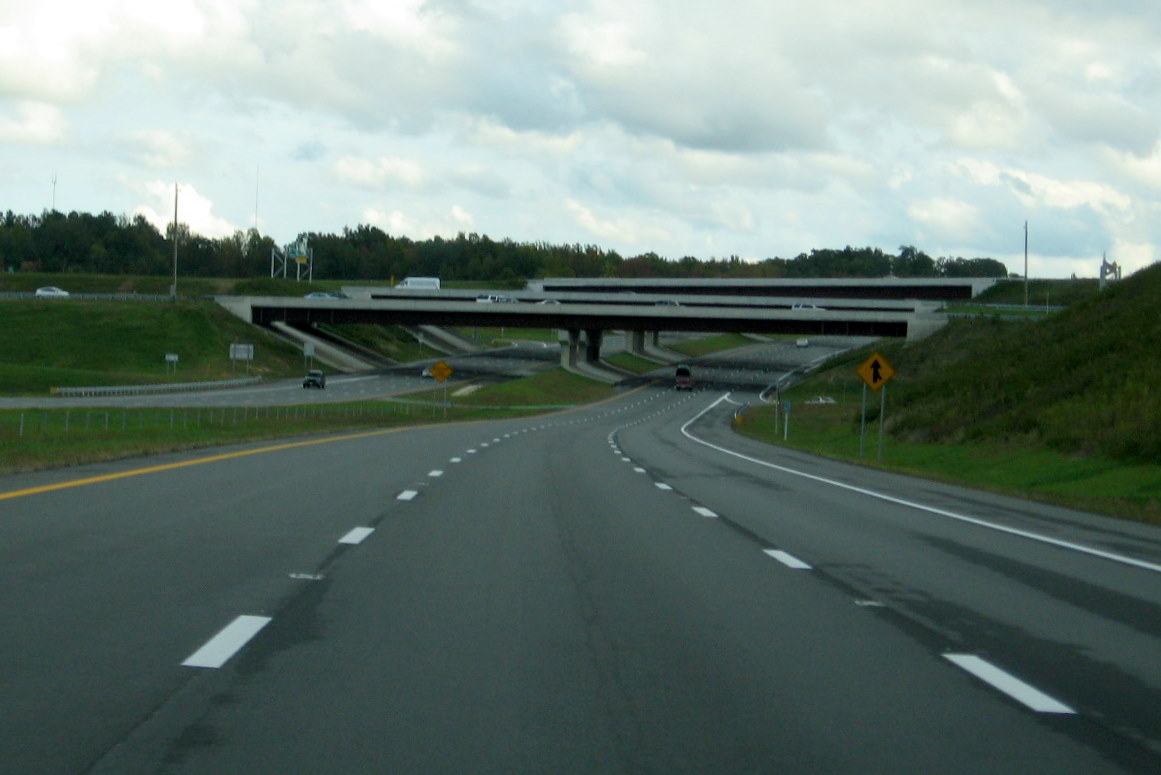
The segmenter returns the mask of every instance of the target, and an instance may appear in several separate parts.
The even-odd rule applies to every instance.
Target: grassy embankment
[[[868,398],[866,435],[860,455],[860,406],[862,383],[854,369],[871,354],[871,349],[847,355],[782,396],[792,402],[789,446],[828,456],[1161,524],[1161,401],[1154,390],[1161,384],[1161,319],[1155,310],[1161,297],[1161,267],[1139,273],[1040,321],[959,320],[921,343],[880,342],[875,347],[897,371],[887,388],[885,432],[882,459],[878,459],[879,395]],[[742,432],[781,445],[782,431],[770,406],[749,411],[739,427]],[[834,397],[838,403],[814,405],[805,402],[818,395]]]
[[[439,422],[465,422],[539,414],[575,404],[587,403],[609,396],[613,390],[556,369],[518,381],[491,385],[444,406],[442,390],[397,400],[260,407],[123,409],[112,408],[0,410],[0,473],[27,471],[238,443],[391,427],[423,425]]]
[[[45,395],[54,387],[209,381],[250,375],[268,378],[300,377],[305,367],[301,351],[236,318],[212,302],[183,298],[178,301],[0,300],[0,312],[9,328],[21,334],[0,339],[0,395]],[[240,442],[368,428],[445,421],[465,421],[547,411],[560,406],[592,401],[609,395],[610,389],[556,370],[515,382],[488,386],[443,408],[443,391],[435,391],[428,405],[419,400],[295,405],[254,409],[45,409],[0,411],[0,471],[28,470]],[[343,327],[342,333],[399,361],[430,357],[436,354],[388,326]],[[69,275],[67,284],[60,278],[39,277],[31,283],[65,285],[77,292],[155,292],[153,288],[127,285],[103,288],[104,280]],[[255,360],[247,365],[229,361],[229,344],[254,344]],[[224,281],[206,292],[268,292],[264,289],[241,290]],[[167,353],[178,353],[177,369],[171,371],[165,359]]]

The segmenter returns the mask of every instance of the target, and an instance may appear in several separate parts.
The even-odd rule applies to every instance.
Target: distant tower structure
[[[1107,285],[1108,279],[1121,280],[1121,268],[1117,262],[1109,262],[1106,257],[1102,254],[1102,263],[1100,273],[1100,289],[1104,290]]]
[[[296,267],[296,280],[301,281],[305,275],[308,282],[313,282],[313,249],[309,247],[306,235],[301,235],[296,241],[281,248],[273,247],[271,257],[271,277],[286,277],[288,273],[288,266],[292,261]]]

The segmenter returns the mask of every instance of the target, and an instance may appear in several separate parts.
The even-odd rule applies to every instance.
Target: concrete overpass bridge
[[[570,369],[599,361],[605,331],[626,331],[628,351],[656,360],[660,331],[762,333],[801,336],[839,335],[920,339],[944,324],[939,302],[895,299],[811,298],[814,308],[800,308],[803,298],[748,297],[731,295],[576,291],[527,291],[514,293],[515,303],[477,302],[478,291],[422,291],[352,287],[343,289],[349,298],[247,297],[217,297],[217,301],[250,323],[273,328],[289,326],[308,333],[320,324],[372,323],[411,326],[535,328],[560,330],[561,364]]]

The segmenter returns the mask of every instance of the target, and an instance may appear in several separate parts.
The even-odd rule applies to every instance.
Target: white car
[[[810,303],[797,303],[792,306],[792,310],[801,311],[824,311],[826,308]]]
[[[35,297],[54,297],[59,298],[68,297],[70,294],[66,291],[58,287],[47,286],[39,288],[35,291]]]
[[[509,297],[495,294],[482,294],[476,297],[476,302],[481,303],[515,303],[515,300]]]
[[[809,346],[809,340],[806,338],[798,338],[796,341],[796,347],[801,348],[805,348]]]

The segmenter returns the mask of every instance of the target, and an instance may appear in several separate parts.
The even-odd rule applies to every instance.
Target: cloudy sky
[[[415,239],[475,232],[497,239],[593,244],[630,256],[652,251],[668,258],[791,257],[815,248],[916,246],[933,256],[992,257],[1023,273],[1025,220],[1029,225],[1029,275],[1042,277],[1097,276],[1103,252],[1129,272],[1161,258],[1161,4],[1151,0],[518,0],[0,0],[0,210],[143,213],[162,228],[172,217],[174,184],[180,185],[180,220],[214,238],[256,226],[282,245],[303,232],[336,232],[365,223]]]

